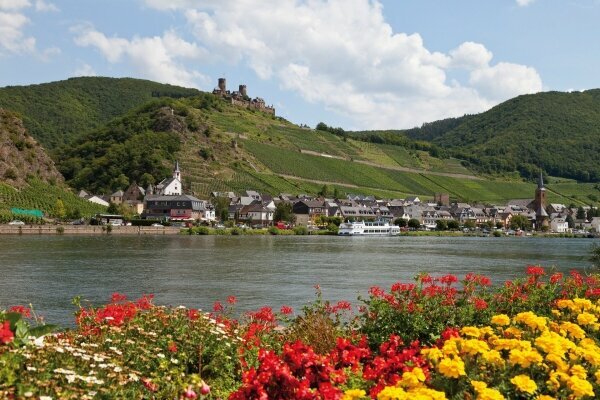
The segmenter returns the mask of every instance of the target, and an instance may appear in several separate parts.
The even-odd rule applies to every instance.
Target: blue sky
[[[440,118],[480,112],[516,95],[551,90],[581,90],[599,87],[600,53],[600,0],[411,0],[261,0],[106,0],[100,1],[0,0],[0,86],[40,83],[87,75],[143,78],[211,91],[220,75],[227,78],[229,89],[245,82],[251,96],[259,96],[275,106],[278,114],[296,123],[306,123],[312,126],[321,121],[348,129],[378,129],[407,128]]]

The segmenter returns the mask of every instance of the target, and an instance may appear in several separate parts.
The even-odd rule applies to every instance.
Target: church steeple
[[[173,174],[173,178],[174,178],[180,181],[181,183],[181,173],[179,167],[178,161],[176,160],[175,166]]]
[[[543,178],[543,174],[541,170],[538,182],[538,189],[543,190],[545,190],[544,185]]]

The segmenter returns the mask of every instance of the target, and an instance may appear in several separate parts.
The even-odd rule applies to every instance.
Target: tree
[[[577,210],[576,217],[576,218],[580,220],[584,220],[586,218],[586,214],[585,209],[581,206],[579,206]]]
[[[408,222],[408,227],[411,228],[417,229],[420,228],[421,224],[419,220],[417,219],[410,219]]]
[[[63,202],[61,199],[57,199],[55,204],[54,211],[54,216],[59,219],[61,220],[65,218],[66,214],[66,210]]]
[[[284,221],[290,223],[295,223],[295,215],[293,214],[292,207],[291,203],[281,202],[277,204],[274,214],[274,221]]]
[[[496,225],[495,225],[497,229],[501,229],[505,227],[504,226],[502,222],[500,221],[496,222]]]
[[[334,199],[339,199],[340,195],[339,189],[336,187],[334,187],[333,195]]]
[[[476,226],[476,224],[474,220],[470,220],[470,219],[466,221],[465,220],[464,227],[470,229],[474,229]]]
[[[442,231],[446,230],[448,229],[448,225],[447,221],[442,219],[438,219],[436,222],[436,229]]]
[[[397,218],[396,220],[395,218],[394,224],[400,227],[406,227],[408,221],[406,219],[402,218]]]
[[[459,229],[459,222],[453,219],[448,221],[447,224],[448,229],[452,230],[456,230]]]
[[[565,220],[567,223],[569,228],[573,229],[575,225],[573,217],[571,215],[567,215],[567,218],[566,216]]]
[[[511,229],[517,229],[526,230],[531,229],[531,222],[526,216],[522,215],[514,215],[511,220],[510,225]]]
[[[213,200],[213,204],[215,207],[215,215],[223,222],[228,220],[229,218],[229,206],[230,202],[229,198],[225,197],[218,197]]]
[[[110,202],[108,207],[107,209],[107,213],[110,214],[114,214],[112,215],[118,214],[119,211],[118,208],[117,204]]]
[[[318,195],[323,197],[327,197],[329,193],[329,188],[327,184],[324,184],[319,193],[318,194]]]

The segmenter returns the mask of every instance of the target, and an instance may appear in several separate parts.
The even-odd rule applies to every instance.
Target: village
[[[109,207],[109,211],[117,206],[125,206],[141,219],[158,226],[164,224],[186,227],[200,224],[221,227],[237,225],[246,228],[264,228],[273,226],[284,229],[294,226],[302,226],[312,230],[342,221],[381,220],[400,226],[405,230],[481,230],[485,232],[501,230],[508,234],[519,234],[525,231],[537,231],[560,234],[573,233],[600,232],[600,218],[597,210],[589,207],[550,203],[546,202],[546,191],[541,174],[532,200],[513,200],[504,205],[491,205],[450,202],[449,194],[435,193],[432,199],[422,199],[416,196],[399,199],[377,199],[373,196],[355,195],[350,194],[342,198],[329,198],[326,192],[319,196],[280,194],[276,196],[246,189],[243,193],[225,192],[212,192],[209,199],[200,199],[190,194],[184,194],[180,167],[176,161],[172,176],[156,184],[143,188],[134,183],[124,190],[120,190],[108,196],[91,195],[82,190],[78,195],[89,201]],[[97,216],[100,224],[124,225],[126,219],[123,215],[108,213]]]

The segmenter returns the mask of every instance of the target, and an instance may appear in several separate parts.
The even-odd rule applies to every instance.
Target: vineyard
[[[29,185],[19,191],[10,186],[0,182],[0,222],[6,222],[12,219],[16,218],[30,222],[39,222],[34,218],[18,215],[14,215],[10,212],[10,208],[34,209],[41,210],[45,216],[53,216],[57,200],[62,200],[67,216],[75,216],[88,217],[105,210],[105,207],[89,202],[76,196],[76,195],[62,187],[45,183],[36,179],[29,181]]]

